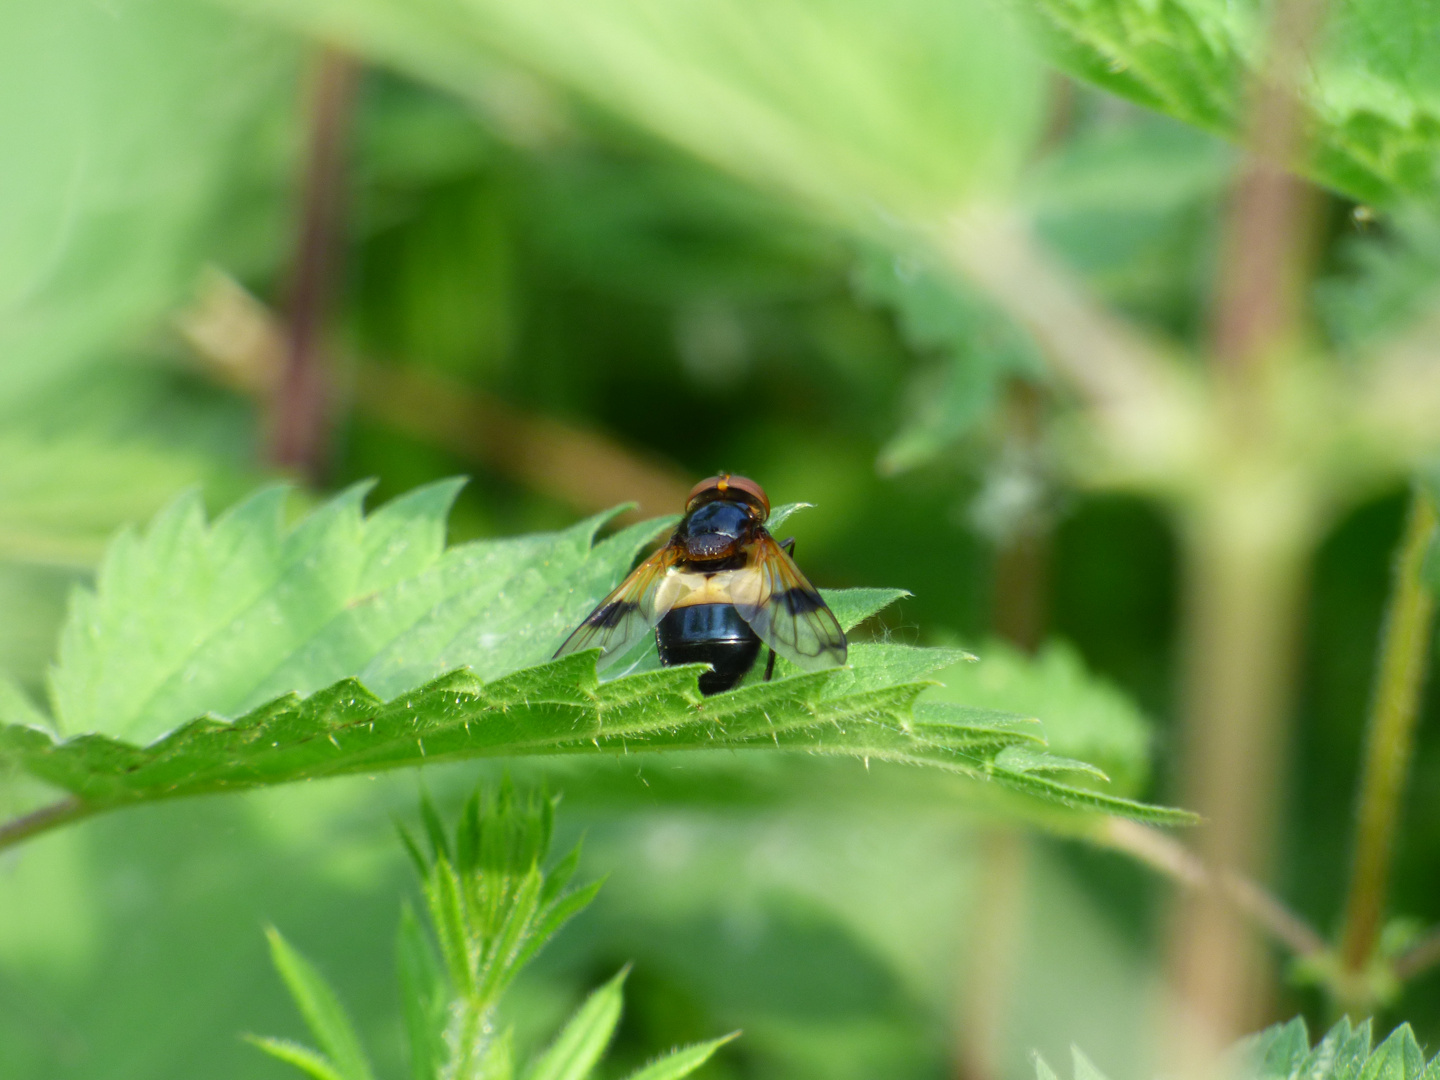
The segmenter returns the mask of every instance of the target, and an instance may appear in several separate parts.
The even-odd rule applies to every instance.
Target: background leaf
[[[37,7],[7,6],[0,20],[0,99],[27,105],[0,110],[0,155],[7,163],[6,196],[0,203],[0,364],[0,415],[13,415],[27,396],[125,348],[186,294],[200,265],[223,252],[240,257],[281,225],[278,182],[285,176],[284,138],[273,137],[286,120],[297,69],[294,43],[212,6],[162,0],[123,0],[103,8],[78,0],[63,0]],[[244,237],[241,246],[231,246],[227,237]]]
[[[898,473],[929,462],[991,416],[1009,378],[1041,379],[1044,366],[1032,343],[1010,323],[962,288],[953,276],[928,263],[922,253],[902,253],[871,246],[863,251],[852,278],[859,297],[892,310],[904,339],[930,362],[911,378],[904,426],[881,450],[878,465],[884,473]]]
[[[1440,15],[1431,7],[1400,0],[1342,0],[1328,6],[1328,22],[1320,46],[1308,63],[1302,94],[1311,115],[1313,144],[1306,167],[1317,181],[1358,200],[1384,205],[1435,195],[1440,144],[1440,67],[1433,61],[1440,38]],[[1266,61],[1264,5],[1203,0],[1025,0],[1053,60],[1067,70],[1110,91],[1204,129],[1234,138],[1241,134],[1245,86]]]
[[[945,687],[929,692],[928,699],[960,702],[981,707],[1045,718],[1046,747],[1055,754],[1092,763],[1110,778],[1114,791],[1134,795],[1144,791],[1149,778],[1152,729],[1136,705],[1120,689],[1090,672],[1075,648],[1061,641],[1051,641],[1032,657],[1001,641],[992,639],[979,649],[980,662],[959,664],[938,675]]]
[[[475,94],[476,82],[461,75],[466,59],[491,64],[496,58],[537,73],[713,163],[831,213],[872,222],[874,205],[904,216],[945,210],[1009,177],[1037,120],[1037,70],[1002,9],[974,1],[902,0],[881,11],[856,0],[828,0],[819,6],[790,0],[736,4],[705,0],[679,8],[653,0],[515,2],[397,4],[382,0],[342,4],[318,0],[298,5],[246,0],[245,7],[316,32],[340,37],[415,74]]]

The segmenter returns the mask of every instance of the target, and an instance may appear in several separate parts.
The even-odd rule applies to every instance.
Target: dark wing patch
[[[586,617],[553,655],[557,657],[597,646],[603,652],[597,667],[603,667],[623,656],[637,641],[660,621],[677,595],[676,590],[668,590],[669,602],[662,607],[657,602],[660,586],[680,555],[679,549],[666,545],[646,559]]]
[[[839,623],[824,601],[790,558],[765,529],[760,529],[750,549],[750,566],[736,575],[730,591],[737,610],[765,644],[804,670],[816,670],[844,664],[847,656],[847,642]]]

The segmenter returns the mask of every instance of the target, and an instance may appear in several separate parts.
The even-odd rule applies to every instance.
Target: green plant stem
[[[456,1034],[452,1046],[452,1052],[455,1056],[445,1074],[455,1080],[468,1080],[474,1075],[487,1047],[492,1007],[491,1003],[471,996],[463,1001]]]
[[[1436,533],[1437,515],[1432,499],[1417,486],[1395,567],[1393,587],[1383,631],[1375,692],[1366,737],[1365,761],[1357,798],[1357,819],[1353,863],[1340,950],[1343,967],[1349,973],[1362,973],[1372,962],[1380,935],[1401,800],[1407,782],[1421,695],[1428,667],[1434,616],[1434,598],[1423,578],[1424,563]]]
[[[1232,460],[1217,460],[1211,488],[1191,509],[1186,526],[1185,802],[1206,819],[1196,840],[1201,865],[1254,881],[1264,879],[1272,853],[1283,746],[1291,703],[1293,658],[1305,567],[1314,530],[1313,509],[1302,481],[1265,461],[1263,452],[1237,438]],[[1194,890],[1179,898],[1170,952],[1171,1032],[1179,1058],[1201,1072],[1216,1053],[1255,1022],[1268,982],[1265,956],[1245,920],[1218,890]]]
[[[85,818],[97,811],[90,805],[75,797],[67,797],[27,814],[0,824],[0,850],[16,845],[54,828]]]

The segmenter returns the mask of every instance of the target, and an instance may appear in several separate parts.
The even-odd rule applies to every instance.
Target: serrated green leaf
[[[526,1080],[585,1080],[604,1054],[620,1018],[623,1001],[623,985],[629,969],[625,968],[592,993],[566,1024],[554,1042],[539,1056],[526,1075]]]
[[[275,1038],[248,1036],[247,1040],[267,1054],[281,1061],[294,1066],[315,1080],[347,1080],[324,1055],[300,1044]]]
[[[273,963],[285,982],[299,1010],[340,1080],[373,1080],[373,1073],[350,1020],[332,989],[311,963],[285,941],[278,931],[272,928],[267,931]]]
[[[1373,1024],[1369,1018],[1351,1028],[1347,1019],[1336,1025],[1339,1036],[1331,1052],[1331,1067],[1329,1075],[1334,1080],[1356,1080],[1361,1068],[1370,1055],[1373,1042]]]
[[[625,1080],[678,1080],[689,1075],[709,1060],[720,1047],[738,1037],[740,1033],[736,1032],[717,1039],[678,1048],[629,1075]]]
[[[593,544],[600,517],[559,533],[443,548],[444,519],[454,484],[421,489],[364,518],[355,488],[288,527],[280,520],[281,491],[263,492],[208,526],[193,499],[181,499],[144,532],[118,540],[93,591],[77,598],[53,684],[65,723],[170,732],[144,746],[96,732],[59,740],[38,726],[0,725],[0,753],[33,775],[79,796],[92,812],[145,801],[473,757],[673,750],[778,748],[939,765],[969,775],[1023,780],[1028,791],[1066,803],[1177,821],[1185,816],[1099,796],[1088,798],[992,760],[1004,747],[1030,741],[1021,717],[913,708],[928,676],[966,657],[961,651],[856,642],[847,668],[759,681],[710,699],[699,696],[694,667],[646,670],[601,682],[591,652],[545,660],[571,627],[623,576],[656,528],[644,523]],[[847,622],[864,618],[902,594],[893,589],[827,593]],[[473,664],[384,701],[355,675],[392,685],[410,674],[434,676],[437,664],[454,658]],[[255,697],[259,687],[294,691],[254,705],[231,723],[216,717]],[[122,719],[105,721],[112,702]]]
[[[1406,197],[1433,197],[1440,172],[1440,72],[1428,61],[1440,39],[1440,16],[1435,7],[1401,0],[1341,0],[1328,6],[1328,22],[1318,46],[1309,51],[1300,95],[1307,110],[1306,129],[1313,145],[1303,167],[1317,181],[1365,202],[1393,205]],[[1246,87],[1268,62],[1264,5],[1235,5],[1213,0],[1025,0],[1053,60],[1077,76],[1191,124],[1235,138],[1243,131]]]
[[[1057,802],[1075,809],[1093,810],[1160,824],[1194,823],[1197,819],[1193,815],[1098,792],[1057,781],[1036,772],[1020,772],[993,765],[987,771],[994,779],[1008,787],[1042,799]]]
[[[1333,1074],[1337,1057],[1343,1053],[1342,1049],[1353,1044],[1355,1033],[1352,1028],[1348,1017],[1343,1017],[1309,1052],[1303,1060],[1296,1075],[1296,1080],[1324,1080]],[[1362,1060],[1369,1050],[1368,1021],[1364,1026],[1364,1048],[1358,1055]],[[1355,1050],[1348,1050],[1349,1057],[1355,1055]],[[1308,1030],[1306,1037],[1308,1043]]]
[[[208,526],[196,497],[179,500],[158,516],[146,532],[119,537],[105,558],[94,590],[77,594],[50,682],[59,724],[69,732],[97,731],[146,741],[198,714],[240,715],[283,692],[311,693],[347,675],[358,677],[379,694],[394,694],[466,663],[484,678],[544,660],[615,575],[615,565],[631,560],[654,526],[629,529],[592,548],[591,540],[605,518],[593,518],[561,533],[444,548],[446,517],[459,483],[449,480],[417,489],[365,517],[360,510],[366,485],[356,486],[289,527],[283,519],[284,488],[264,489]]]
[[[854,588],[841,590],[821,589],[821,594],[841,625],[842,629],[848,633],[865,620],[877,614],[897,601],[911,595],[907,590],[895,589]]]
[[[455,676],[384,705],[351,680],[305,700],[285,699],[232,725],[200,720],[143,749],[98,736],[84,736],[58,743],[38,728],[0,727],[0,748],[35,776],[81,796],[95,810],[161,798],[235,790],[314,777],[494,754],[629,752],[638,750],[780,748],[932,764],[973,775],[983,775],[988,756],[1013,732],[987,725],[975,731],[962,722],[916,726],[910,718],[921,683],[830,697],[822,693],[835,673],[822,673],[743,688],[720,702],[699,700],[693,669],[679,668],[599,684],[590,657],[580,656],[529,669],[485,687]],[[993,776],[1062,803],[1175,823],[1190,821],[1190,815],[1078,790],[1003,770],[990,770]]]
[[[701,749],[787,749],[933,764],[971,775],[983,775],[998,736],[1014,734],[987,723],[973,730],[958,711],[947,723],[914,724],[914,703],[926,684],[906,683],[830,696],[828,684],[848,674],[834,670],[748,686],[716,699],[699,697],[696,668],[670,668],[600,683],[590,653],[572,655],[483,685],[462,671],[384,704],[351,679],[304,699],[289,695],[231,724],[199,719],[144,748],[100,736],[80,736],[59,742],[41,729],[13,725],[0,727],[0,751],[38,778],[81,796],[93,811],[183,795],[237,790],[310,778],[482,756]],[[1188,814],[1079,791],[1018,773],[991,770],[998,779],[1021,779],[1026,790],[1064,803],[1175,823],[1192,820]]]
[[[1021,746],[1015,746],[1004,749],[995,759],[995,766],[1006,770],[1031,774],[1078,773],[1106,783],[1110,781],[1104,772],[1089,763],[1044,752]]]
[[[1242,1041],[1236,1049],[1234,1056],[1251,1061],[1259,1076],[1268,1080],[1287,1080],[1298,1073],[1310,1050],[1308,1031],[1303,1017],[1297,1017],[1286,1023],[1275,1025],[1258,1034]]]
[[[1422,1080],[1440,1074],[1440,1055],[1428,1064],[1409,1024],[1401,1024],[1371,1053],[1371,1020],[1353,1026],[1347,1016],[1335,1024],[1312,1050],[1304,1020],[1299,1017],[1240,1040],[1226,1055],[1223,1073],[1235,1080]],[[1074,1080],[1104,1080],[1078,1047],[1074,1051]],[[1035,1060],[1037,1080],[1055,1080],[1055,1074],[1036,1053]]]
[[[1359,1080],[1417,1080],[1425,1066],[1425,1058],[1409,1024],[1402,1024],[1376,1049],[1360,1071]]]

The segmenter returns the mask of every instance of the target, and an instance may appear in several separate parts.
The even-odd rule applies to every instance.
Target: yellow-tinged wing
[[[598,666],[602,667],[620,658],[646,633],[654,627],[673,605],[679,594],[676,589],[660,589],[670,570],[680,558],[679,549],[666,545],[647,558],[587,616],[555,653],[555,657],[598,646],[603,652]]]
[[[740,614],[766,645],[804,670],[816,670],[845,664],[847,654],[846,638],[837,620],[817,591],[769,533],[762,529],[750,549],[750,561],[745,570],[736,573],[730,587],[730,594]]]

